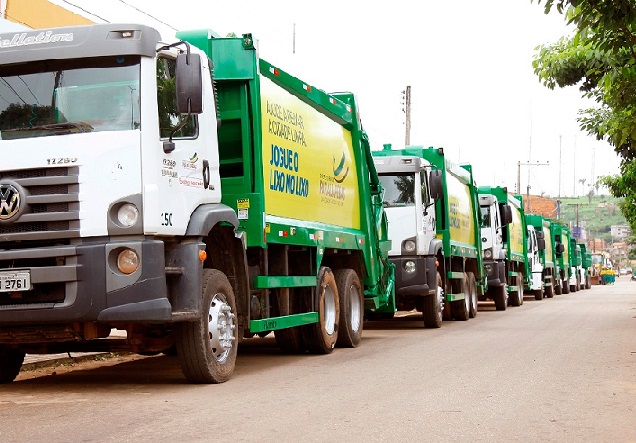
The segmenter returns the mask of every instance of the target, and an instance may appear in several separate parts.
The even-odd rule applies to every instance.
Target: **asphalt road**
[[[311,441],[380,442],[407,441],[636,442],[636,284],[623,277],[613,286],[595,286],[588,290],[538,301],[526,296],[524,305],[497,313],[491,303],[481,303],[477,317],[466,322],[445,322],[440,330],[421,329],[421,318],[409,316],[388,322],[366,322],[362,346],[355,349],[337,349],[329,356],[286,356],[279,353],[272,338],[256,339],[241,348],[234,377],[223,385],[186,385],[175,357],[158,356],[135,360],[117,359],[55,370],[56,375],[22,373],[14,384],[0,386],[0,442],[114,441],[229,441],[290,442]]]

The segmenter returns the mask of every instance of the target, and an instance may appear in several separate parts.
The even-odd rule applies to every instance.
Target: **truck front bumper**
[[[397,297],[423,296],[437,293],[437,278],[436,257],[432,256],[402,256],[390,258],[390,262],[395,265],[395,284]]]
[[[84,322],[164,322],[172,319],[172,307],[167,295],[163,242],[140,238],[129,241],[98,241],[86,244],[25,249],[12,249],[0,251],[0,271],[28,270],[33,287],[30,291],[0,292],[0,328],[42,324]],[[126,248],[135,250],[139,257],[140,267],[128,276],[117,269],[117,255]]]
[[[501,261],[484,261],[483,265],[485,270],[487,274],[487,283],[489,287],[500,287],[506,283],[506,278],[505,263]]]

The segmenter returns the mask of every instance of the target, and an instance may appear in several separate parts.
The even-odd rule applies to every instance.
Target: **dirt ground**
[[[21,371],[14,381],[26,380],[48,376],[55,376],[73,371],[88,370],[106,366],[111,366],[122,363],[143,359],[148,357],[136,354],[123,354],[110,353],[106,354],[102,354],[78,357],[52,361],[47,361],[23,365]]]

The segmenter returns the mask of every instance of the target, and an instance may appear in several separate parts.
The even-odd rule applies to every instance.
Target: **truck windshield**
[[[385,191],[384,199],[383,203],[385,207],[407,206],[411,206],[415,205],[415,176],[412,174],[403,174],[399,175],[380,175],[380,181]]]
[[[490,206],[485,205],[480,207],[482,216],[482,227],[491,227],[491,219]]]
[[[2,139],[13,139],[60,135],[83,132],[139,129],[140,123],[139,88],[140,56],[117,56],[69,60],[51,60],[0,66],[0,134]]]

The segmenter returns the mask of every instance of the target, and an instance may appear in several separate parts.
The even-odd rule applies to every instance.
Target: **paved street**
[[[538,301],[526,296],[524,305],[497,313],[491,303],[482,303],[477,317],[467,322],[445,322],[440,330],[421,329],[421,318],[410,316],[387,322],[366,322],[362,346],[355,349],[337,349],[329,356],[281,356],[271,338],[254,340],[241,348],[234,377],[224,385],[187,385],[174,357],[158,356],[134,360],[114,359],[55,370],[56,375],[22,373],[14,384],[0,386],[0,442],[114,441],[365,441],[413,441],[636,442],[636,283],[622,277],[612,286],[595,286],[588,290]]]

